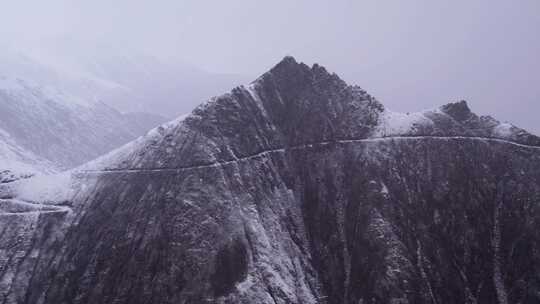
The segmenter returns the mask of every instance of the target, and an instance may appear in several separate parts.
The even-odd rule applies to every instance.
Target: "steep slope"
[[[4,230],[0,235],[1,299],[6,303],[413,303],[538,303],[540,258],[537,248],[540,240],[540,154],[539,139],[521,130],[472,113],[464,102],[446,105],[437,110],[408,115],[392,113],[359,87],[350,86],[318,65],[310,67],[288,57],[247,87],[239,87],[200,106],[191,115],[153,130],[147,136],[59,178],[52,186],[38,189],[41,181],[30,179],[11,184],[0,221]],[[22,205],[30,201],[34,208],[57,208],[39,212]],[[18,213],[9,212],[18,204]]]
[[[36,174],[44,173],[48,173],[48,174],[56,172],[55,166],[51,163],[18,146],[8,133],[1,129],[0,130],[0,183],[7,183],[21,178],[30,177]]]
[[[22,80],[5,77],[0,77],[0,129],[4,130],[17,145],[55,164],[56,168],[70,168],[99,156],[135,138],[161,122],[162,118],[151,115],[141,114],[124,115],[100,102],[83,99],[53,88]]]

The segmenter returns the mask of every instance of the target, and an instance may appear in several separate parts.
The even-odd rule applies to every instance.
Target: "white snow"
[[[381,183],[382,187],[381,192],[382,194],[387,195],[389,194],[389,191],[386,185],[387,184]]]
[[[180,124],[188,115],[189,114],[183,114],[176,118],[159,126],[148,131],[146,135],[142,137],[147,138],[159,137],[164,135],[168,133],[168,131],[174,128]]]
[[[49,99],[53,100],[57,102],[60,102],[65,105],[73,105],[73,104],[90,107],[99,101],[96,99],[85,99],[62,91],[57,88],[49,86],[42,87],[42,91],[45,97]]]
[[[5,76],[0,76],[0,90],[9,91],[15,91],[20,90],[24,88],[23,84],[21,79],[15,78],[9,78]]]
[[[7,174],[6,178],[24,178],[7,184],[10,192],[17,198],[25,201],[42,202],[52,201],[58,202],[69,199],[71,192],[71,173],[67,172],[58,174],[53,174],[58,171],[51,163],[38,157],[32,153],[16,145],[8,133],[0,128],[0,172]]]
[[[167,134],[173,129],[182,123],[182,121],[189,115],[184,114],[149,131],[144,135],[100,157],[72,170],[75,171],[83,171],[88,170],[103,169],[119,163],[123,160],[127,160],[130,156],[139,151],[151,141],[155,142]]]
[[[15,182],[13,186],[13,190],[16,197],[17,198],[24,201],[35,202],[60,202],[68,200],[73,196],[73,181],[71,177],[71,172],[62,172],[64,173],[45,175],[37,175],[31,178]]]
[[[497,125],[494,130],[494,134],[495,136],[499,136],[504,138],[508,138],[512,136],[514,132],[513,131],[514,127],[515,128],[512,124],[508,123],[502,123],[498,125]]]
[[[31,152],[17,145],[10,135],[2,129],[0,129],[0,171],[8,170],[15,175],[24,175],[40,173],[50,173],[57,172],[53,164],[37,156]]]
[[[254,82],[252,83],[243,87],[252,97],[265,116],[267,116],[266,110],[263,105],[262,102],[262,101],[257,91],[258,82]]]
[[[33,80],[16,78],[17,77],[0,76],[0,90],[12,96],[16,96],[27,102],[43,102],[43,100],[50,100],[68,107],[72,107],[77,105],[80,106],[90,107],[96,103],[97,99],[84,98],[76,96],[51,85],[39,84]]]
[[[417,112],[413,113],[402,113],[386,110],[379,116],[379,124],[375,132],[375,136],[387,136],[406,135],[414,131],[415,126],[420,125],[432,125],[433,121],[425,116],[426,111]]]

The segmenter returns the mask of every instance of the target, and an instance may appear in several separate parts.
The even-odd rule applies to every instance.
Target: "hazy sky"
[[[453,0],[407,0],[305,1],[283,0],[264,1],[246,0],[239,1],[121,0],[33,0],[0,0],[0,42],[16,45],[39,45],[43,43],[59,43],[67,39],[82,40],[108,48],[141,50],[160,57],[180,60],[211,71],[258,76],[287,54],[309,64],[319,62],[349,82],[361,85],[390,108],[402,111],[411,111],[434,107],[454,100],[467,99],[474,110],[481,114],[493,114],[501,120],[508,120],[540,134],[540,0]]]

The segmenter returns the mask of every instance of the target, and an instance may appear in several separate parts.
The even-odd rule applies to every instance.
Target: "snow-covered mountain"
[[[215,75],[185,65],[162,62],[154,57],[101,47],[73,43],[68,47],[49,47],[18,49],[6,46],[0,50],[0,128],[22,149],[53,163],[56,168],[70,168],[103,154],[133,139],[162,122],[168,117],[191,111],[200,101],[233,85],[240,77],[229,75]],[[6,159],[0,162],[0,168],[7,163]]]
[[[406,113],[393,112],[385,109],[380,115],[378,127],[375,132],[376,136],[401,136],[444,135],[453,135],[472,136],[505,139],[532,145],[540,145],[539,138],[523,129],[506,122],[502,122],[490,116],[478,116],[471,111],[466,101],[463,100],[455,103],[451,103],[435,109],[420,112]]]
[[[57,172],[57,167],[52,163],[19,146],[13,138],[8,133],[1,129],[0,130],[0,183],[10,182],[22,178],[27,178],[39,174],[49,174]]]
[[[0,128],[19,146],[32,153],[53,163],[59,168],[70,168],[92,159],[117,147],[137,137],[161,122],[163,118],[152,115],[125,115],[97,100],[87,100],[78,96],[71,95],[50,86],[38,84],[21,79],[4,77],[0,76]]]
[[[201,102],[226,90],[247,81],[246,77],[235,75],[210,73],[190,66],[172,62],[167,62],[151,56],[137,55],[128,56],[122,55],[107,55],[92,61],[88,66],[88,70],[101,79],[106,79],[119,85],[97,91],[101,100],[108,104],[125,112],[138,111],[158,114],[172,118],[181,114],[188,113]]]
[[[351,86],[319,65],[308,66],[288,57],[250,85],[238,87],[197,107],[191,114],[154,129],[145,136],[75,170],[44,179],[32,178],[9,183],[0,189],[0,227],[6,227],[0,237],[0,300],[6,303],[300,303],[326,304],[361,303],[528,303],[539,303],[540,241],[540,139],[516,127],[474,114],[465,102],[450,103],[434,110],[408,114],[393,113],[359,87]]]
[[[202,101],[247,80],[245,76],[211,73],[172,60],[165,61],[156,57],[123,49],[113,49],[108,46],[101,46],[82,44],[72,42],[59,46],[43,46],[36,50],[32,48],[22,49],[6,48],[0,51],[0,75],[8,75],[59,89],[86,100],[98,100],[124,113],[135,112],[143,112],[157,114],[167,117],[172,117],[189,112]]]

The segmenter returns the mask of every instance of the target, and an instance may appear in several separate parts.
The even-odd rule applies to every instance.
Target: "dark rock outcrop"
[[[430,123],[416,125],[403,133],[377,137],[381,122],[389,116],[382,105],[360,88],[350,86],[318,65],[309,67],[288,57],[248,87],[239,87],[202,105],[183,121],[157,128],[144,139],[74,172],[68,210],[40,214],[39,221],[8,229],[0,240],[0,280],[5,288],[0,299],[6,303],[408,303],[539,303],[540,267],[540,148],[534,145],[539,139],[527,133],[485,131],[500,127],[500,122],[475,116],[463,102],[447,106],[421,117]],[[32,231],[33,237],[23,237],[26,246],[14,251],[10,242],[21,231]],[[13,214],[0,214],[1,227],[11,224]]]

